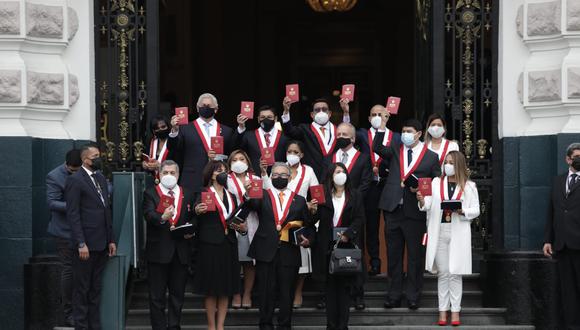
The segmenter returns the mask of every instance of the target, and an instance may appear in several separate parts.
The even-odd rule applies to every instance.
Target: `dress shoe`
[[[384,303],[384,308],[390,309],[395,308],[397,308],[401,306],[401,305],[400,301],[394,301],[387,299]]]
[[[408,308],[411,310],[417,310],[419,307],[419,305],[417,301],[408,301]]]
[[[359,310],[357,311],[364,310],[366,307],[366,305],[363,298],[361,297],[356,297],[355,300],[355,310]]]
[[[451,324],[453,326],[460,326],[461,324],[462,323],[458,320],[459,321],[452,321]]]
[[[445,326],[447,325],[447,321],[445,320],[439,320],[438,323],[439,326]]]

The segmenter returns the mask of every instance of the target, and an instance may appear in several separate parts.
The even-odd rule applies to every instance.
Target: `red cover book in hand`
[[[179,117],[179,120],[178,125],[187,125],[188,123],[188,108],[186,107],[179,107],[175,108],[175,115]]]
[[[201,195],[201,202],[206,204],[207,206],[207,211],[214,211],[216,210],[216,206],[213,192],[202,192]]]
[[[386,107],[388,112],[391,114],[395,115],[398,114],[398,111],[401,99],[398,97],[394,97],[392,96],[388,98]]]
[[[263,185],[263,181],[260,179],[252,179],[250,183],[251,185],[250,190],[249,188],[248,194],[249,198],[254,199],[262,199],[263,197],[263,191],[262,189]]]
[[[241,104],[241,111],[240,113],[245,116],[249,119],[252,119],[254,115],[254,102],[248,101],[242,101]]]
[[[299,85],[297,84],[290,84],[286,85],[286,96],[289,97],[292,103],[299,101]]]
[[[432,180],[431,178],[419,178],[418,181],[418,189],[421,194],[425,197],[426,196],[431,196],[432,194],[432,188],[431,184]]]
[[[215,136],[210,138],[211,140],[211,150],[215,151],[216,154],[224,154],[224,144],[223,136]]]
[[[310,190],[311,200],[314,199],[316,199],[319,205],[325,203],[325,195],[323,185],[314,185],[316,186],[312,186],[308,189]]]
[[[266,161],[267,165],[270,166],[274,164],[275,162],[274,152],[273,148],[269,147],[267,147],[262,149],[262,160]]]
[[[355,84],[346,84],[342,86],[342,91],[341,98],[346,99],[350,100],[348,101],[353,101],[354,99]]]
[[[174,198],[170,196],[162,195],[164,196],[161,196],[159,204],[157,205],[156,212],[162,214],[166,211],[164,210],[169,207],[174,205]]]

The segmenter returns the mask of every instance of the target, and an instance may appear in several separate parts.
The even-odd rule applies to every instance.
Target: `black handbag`
[[[340,241],[339,239],[334,246],[333,250],[331,251],[329,265],[329,274],[351,274],[355,273],[362,272],[362,253],[356,244],[352,243],[353,248],[339,248],[338,245]]]

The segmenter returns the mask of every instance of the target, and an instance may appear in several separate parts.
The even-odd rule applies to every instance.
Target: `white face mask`
[[[286,157],[287,161],[290,166],[293,166],[299,163],[300,161],[300,157],[294,154],[287,154]]]
[[[444,167],[444,171],[446,176],[453,176],[455,175],[455,171],[454,166],[453,164],[445,164]]]
[[[328,123],[329,119],[329,114],[323,111],[321,111],[315,114],[314,121],[318,124],[322,126],[327,124],[325,123]]]
[[[231,170],[235,173],[240,174],[245,172],[248,170],[248,166],[245,162],[241,161],[234,161],[231,165]]]
[[[429,134],[433,137],[436,138],[441,138],[445,132],[445,130],[442,126],[438,126],[434,125],[435,126],[430,126],[428,129]]]
[[[414,139],[415,134],[413,133],[407,132],[403,132],[401,135],[401,140],[404,145],[408,147],[410,147],[415,141],[415,137]]]
[[[346,173],[342,172],[334,175],[333,179],[334,183],[338,186],[342,186],[346,183],[347,179],[347,177]]]
[[[379,129],[381,127],[382,123],[382,118],[379,116],[376,116],[372,117],[370,122],[372,127],[375,129]]]
[[[175,176],[171,175],[168,174],[161,177],[160,182],[164,187],[168,189],[172,189],[176,186],[177,182],[177,178]]]

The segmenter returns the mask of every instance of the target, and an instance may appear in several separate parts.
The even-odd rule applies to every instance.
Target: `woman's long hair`
[[[325,189],[328,192],[332,194],[335,191],[334,186],[333,175],[334,177],[334,172],[338,166],[339,167],[342,168],[344,172],[347,176],[347,179],[344,186],[345,188],[345,193],[348,195],[352,194],[351,193],[351,188],[350,177],[347,169],[345,165],[339,162],[331,164],[328,168],[328,170],[324,181]]]
[[[455,150],[449,152],[446,157],[450,156],[453,160],[455,171],[455,177],[461,189],[464,189],[466,184],[469,179],[470,173],[467,164],[465,156],[460,152]]]
[[[213,172],[217,170],[218,168],[223,167],[226,174],[229,170],[228,171],[228,166],[225,162],[216,160],[210,160],[206,165],[203,170],[202,173],[202,178],[203,186],[207,188],[211,186],[213,184],[212,180]]]

